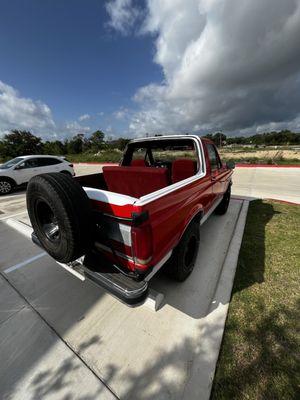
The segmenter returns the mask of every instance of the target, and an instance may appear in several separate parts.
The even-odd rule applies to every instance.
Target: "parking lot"
[[[2,361],[0,368],[0,399],[113,399],[208,399],[222,337],[234,274],[247,211],[247,202],[239,199],[232,199],[227,215],[221,216],[213,215],[201,228],[201,245],[195,269],[189,279],[181,284],[173,282],[161,273],[151,281],[150,288],[153,293],[160,293],[165,297],[161,306],[157,312],[145,305],[135,308],[129,308],[89,281],[84,281],[69,273],[33,244],[28,236],[29,222],[26,212],[24,190],[11,195],[0,198],[0,272],[0,357]],[[78,166],[77,174],[98,170],[100,166]]]

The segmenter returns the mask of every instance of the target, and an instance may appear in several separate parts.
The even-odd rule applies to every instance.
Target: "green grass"
[[[242,400],[277,399],[293,399],[300,398],[300,361],[299,357],[300,343],[300,230],[300,206],[287,205],[274,202],[257,200],[250,203],[248,215],[234,283],[231,302],[217,367],[211,399],[215,400],[236,399]]]
[[[298,165],[300,164],[300,160],[298,159],[283,159],[285,158],[275,159],[275,160],[270,158],[246,157],[235,158],[235,159],[228,157],[226,157],[226,153],[222,155],[222,160],[223,162],[232,161],[236,163],[255,164],[259,164],[280,165]]]
[[[84,162],[116,162],[118,163],[122,157],[122,152],[118,150],[105,150],[100,153],[100,154],[96,155],[89,153],[74,154],[70,154],[66,155],[66,158],[70,161],[75,162],[73,163]]]

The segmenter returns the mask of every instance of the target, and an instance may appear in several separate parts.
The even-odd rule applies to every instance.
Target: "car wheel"
[[[68,176],[60,173],[50,173],[36,176],[32,178],[29,182],[27,190],[27,208],[33,229],[43,248],[55,259],[60,262],[67,263],[73,261],[86,253],[92,244],[93,231],[92,226],[91,210],[89,200],[85,192],[79,184]]]
[[[0,195],[5,195],[11,193],[14,187],[14,186],[10,180],[6,179],[4,179],[0,178]]]
[[[223,198],[219,205],[218,206],[215,211],[216,214],[220,215],[224,215],[227,211],[229,206],[231,195],[231,186],[229,186],[227,190],[223,196]]]
[[[193,271],[198,252],[200,239],[199,221],[192,221],[186,230],[180,242],[173,252],[172,256],[165,266],[165,270],[168,275],[173,279],[181,282],[185,280],[191,273]]]

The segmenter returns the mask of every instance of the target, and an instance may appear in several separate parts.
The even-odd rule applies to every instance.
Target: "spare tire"
[[[92,244],[93,234],[93,227],[91,215],[91,209],[89,199],[79,183],[67,175],[59,173],[49,173],[36,176],[31,179],[28,184],[26,197],[27,203],[27,208],[33,229],[43,248],[55,259],[60,262],[67,263],[73,261],[86,253]]]

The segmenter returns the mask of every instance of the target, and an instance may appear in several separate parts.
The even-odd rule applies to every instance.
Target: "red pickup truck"
[[[181,281],[185,280],[193,270],[198,251],[200,236],[200,226],[214,211],[218,214],[224,214],[227,210],[230,199],[233,165],[222,163],[214,143],[207,139],[189,135],[172,135],[131,140],[127,146],[119,166],[104,166],[102,172],[74,178],[58,173],[43,174],[30,179],[27,190],[27,208],[33,228],[33,241],[42,247],[58,262],[68,264],[84,273],[87,278],[104,287],[124,302],[133,305],[141,303],[146,297],[148,292],[148,282],[161,267],[174,279]]]

